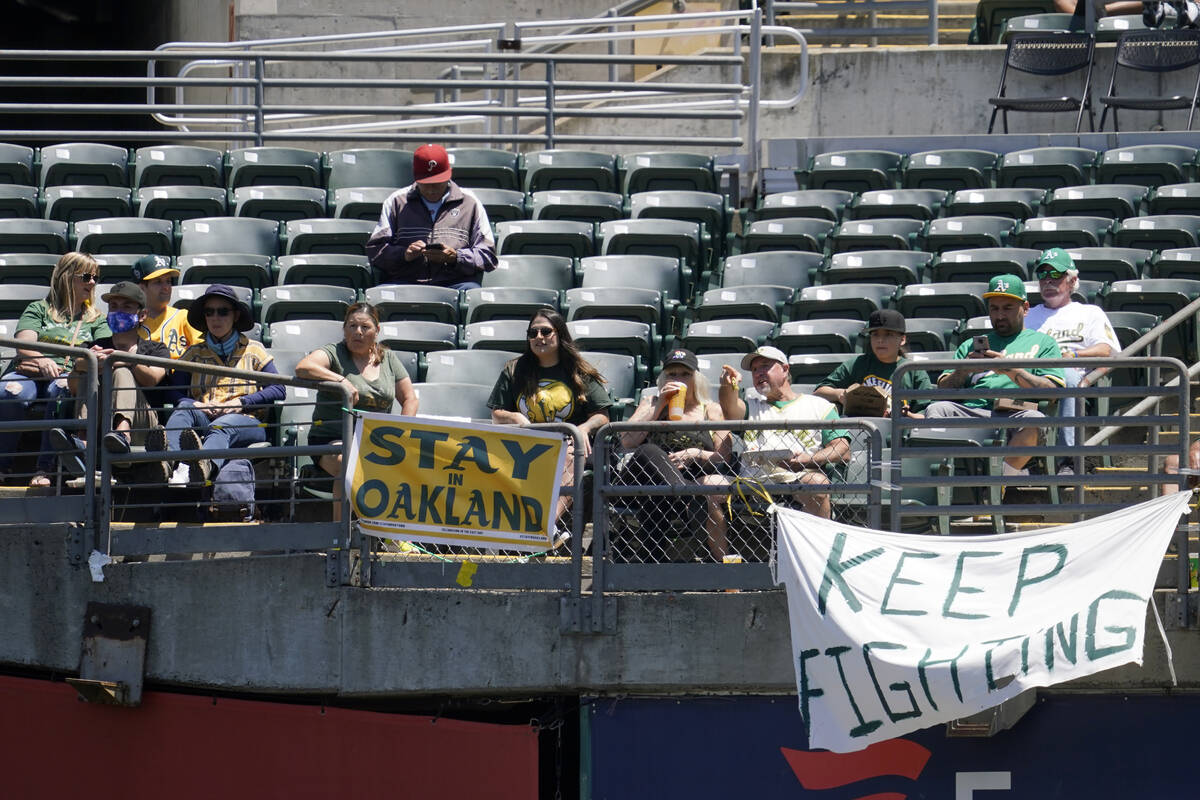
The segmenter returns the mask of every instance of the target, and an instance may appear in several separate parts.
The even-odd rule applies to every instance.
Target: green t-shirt
[[[409,377],[401,359],[392,351],[385,348],[378,376],[369,382],[361,374],[344,342],[339,342],[322,348],[329,358],[331,370],[347,378],[360,394],[355,410],[390,413],[396,396],[394,384]],[[308,440],[329,441],[341,439],[343,418],[342,405],[344,398],[340,393],[320,392],[313,412],[313,425]]]
[[[817,387],[828,386],[844,390],[854,384],[862,384],[876,387],[889,397],[892,392],[892,377],[898,365],[908,361],[903,357],[890,364],[882,362],[872,353],[864,353],[842,363],[824,380],[819,383]],[[915,369],[904,374],[901,379],[902,388],[919,390],[932,388],[931,382],[926,371],[922,369]],[[918,410],[922,408],[929,402],[928,398],[910,401],[911,409]]]
[[[576,397],[569,382],[569,376],[562,362],[549,368],[538,367],[537,393],[518,397],[512,380],[516,359],[506,364],[499,377],[488,400],[489,408],[522,412],[532,423],[565,422],[577,425],[585,421],[595,413],[604,412],[612,405],[612,399],[603,384],[592,378],[585,378],[585,391],[582,398]]]
[[[49,302],[45,300],[30,302],[19,319],[15,332],[32,329],[37,335],[37,341],[41,342],[86,348],[96,339],[112,336],[104,314],[90,321],[79,322],[78,318],[65,322],[58,322],[51,318]],[[73,359],[66,356],[55,357],[61,367],[68,371],[73,367]],[[5,372],[12,371],[16,363],[14,359]]]
[[[1061,358],[1061,351],[1055,339],[1038,331],[1025,328],[1011,337],[1003,337],[993,331],[988,333],[989,349],[1003,353],[1005,358],[1031,362],[1037,359],[1050,358]],[[992,371],[970,373],[966,386],[972,388],[1013,389],[1020,386],[1006,376]],[[1066,386],[1062,368],[1037,367],[1026,363],[1019,365],[1033,375],[1046,377],[1059,386]],[[992,409],[995,399],[987,398],[960,400],[963,406]],[[957,348],[955,359],[966,359],[973,348],[973,340],[969,337]],[[943,375],[949,374],[954,370],[946,370]]]

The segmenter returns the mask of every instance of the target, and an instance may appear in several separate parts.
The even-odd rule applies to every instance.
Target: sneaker
[[[169,485],[174,486],[186,486],[189,482],[190,472],[188,463],[179,463],[169,477]]]
[[[164,452],[168,449],[165,430],[162,426],[156,425],[147,430],[145,445],[146,452]]]
[[[1057,476],[1074,476],[1075,472],[1072,465],[1064,464],[1058,467],[1057,472]]]
[[[180,440],[180,447],[184,450],[197,450],[201,449],[202,441],[199,435],[194,429],[189,428],[181,431]]]
[[[200,460],[189,462],[185,465],[189,468],[189,483],[200,485],[206,485],[209,481],[211,462],[205,458]]]
[[[111,431],[102,437],[102,443],[106,451],[113,454],[126,454],[130,452],[130,444],[127,432]]]

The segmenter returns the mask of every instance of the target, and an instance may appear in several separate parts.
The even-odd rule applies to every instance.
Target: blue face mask
[[[122,333],[127,332],[136,328],[138,324],[138,315],[135,313],[119,312],[116,311],[107,313],[107,322],[110,329],[113,333]]]

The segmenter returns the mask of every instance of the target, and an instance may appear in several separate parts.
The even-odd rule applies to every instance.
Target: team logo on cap
[[[1005,292],[1009,291],[1009,285],[1007,281],[1003,280],[998,280],[996,283],[996,289],[1001,292]]]
[[[438,160],[431,159],[427,161],[427,172],[431,174],[435,173],[439,170],[440,166]]]

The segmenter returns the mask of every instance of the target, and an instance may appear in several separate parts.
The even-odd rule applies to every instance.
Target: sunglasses
[[[1068,275],[1068,273],[1064,271],[1052,270],[1044,270],[1036,272],[1036,276],[1039,280],[1046,279],[1058,280]]]
[[[219,307],[206,307],[203,314],[207,317],[211,317],[215,316],[220,317],[228,317],[233,311],[233,309],[227,306],[223,306]]]
[[[527,338],[532,339],[542,337],[549,338],[554,335],[555,331],[552,327],[532,327],[527,330]]]
[[[76,277],[84,282],[94,282],[98,280],[98,273],[85,273],[76,275]]]

